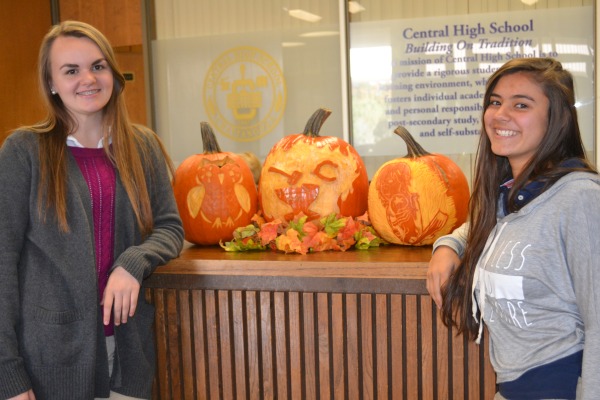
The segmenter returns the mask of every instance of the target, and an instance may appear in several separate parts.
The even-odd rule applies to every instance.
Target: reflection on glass
[[[383,13],[377,18],[370,18],[371,6],[358,16],[352,16],[350,26],[350,70],[353,143],[364,159],[370,175],[384,161],[404,155],[403,144],[398,141],[392,131],[401,124],[429,151],[448,155],[454,159],[475,153],[481,126],[482,101],[488,77],[505,62],[515,57],[554,57],[573,73],[576,80],[578,111],[586,148],[594,149],[593,32],[593,6],[542,9],[449,15],[443,17],[393,18]],[[471,165],[460,165],[466,173]]]

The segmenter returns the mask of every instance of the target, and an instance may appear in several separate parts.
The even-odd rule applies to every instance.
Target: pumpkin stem
[[[332,112],[329,110],[324,108],[320,108],[314,112],[307,122],[303,134],[308,136],[317,137],[319,136],[319,132],[323,124]]]
[[[412,136],[407,129],[402,126],[398,126],[393,132],[402,138],[406,144],[408,153],[405,157],[408,158],[416,158],[424,156],[431,154],[425,150]]]
[[[212,128],[208,122],[201,122],[200,124],[201,128],[201,132],[204,154],[208,154],[221,153],[221,150],[216,138],[216,137]]]

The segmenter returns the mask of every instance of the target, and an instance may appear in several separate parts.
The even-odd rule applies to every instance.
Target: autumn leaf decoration
[[[227,251],[273,250],[288,253],[306,254],[310,252],[333,250],[334,251],[345,251],[351,248],[364,249],[381,245],[387,243],[377,236],[369,221],[367,213],[357,218],[339,216],[334,213],[319,220],[307,221],[307,216],[301,213],[288,223],[277,219],[267,223],[260,214],[255,214],[252,220],[252,224],[238,228],[234,232],[232,241],[220,243],[221,247]]]

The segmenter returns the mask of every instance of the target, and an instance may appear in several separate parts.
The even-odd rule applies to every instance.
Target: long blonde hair
[[[54,209],[61,232],[68,232],[69,228],[66,215],[67,159],[66,137],[77,129],[77,123],[58,96],[52,94],[50,90],[51,75],[50,52],[55,39],[62,36],[82,38],[87,38],[97,45],[104,56],[113,74],[113,93],[104,109],[103,130],[105,137],[110,133],[112,144],[109,148],[109,140],[104,140],[104,149],[117,170],[133,209],[141,233],[145,237],[153,228],[153,216],[145,176],[144,164],[148,157],[149,150],[146,136],[153,133],[149,129],[133,125],[129,119],[123,94],[125,79],[117,64],[113,49],[105,36],[91,25],[76,21],[66,21],[52,27],[43,39],[40,49],[38,61],[38,70],[39,88],[47,110],[47,116],[37,124],[23,128],[39,133],[40,153],[40,182],[38,193],[38,212],[45,221],[47,211]],[[172,174],[173,165],[162,144],[157,141]]]

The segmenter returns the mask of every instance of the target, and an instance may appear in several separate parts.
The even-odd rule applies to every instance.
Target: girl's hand
[[[122,267],[118,266],[111,273],[109,277],[102,301],[103,309],[103,323],[107,326],[110,322],[111,311],[113,312],[114,324],[118,326],[122,323],[126,323],[128,318],[135,314],[140,288],[140,284],[135,277],[134,277]]]
[[[447,246],[439,246],[434,252],[430,260],[427,275],[426,288],[439,309],[442,305],[442,298],[441,289],[448,279],[456,267],[460,264],[460,260],[456,252],[451,248]]]
[[[32,389],[29,390],[29,391],[22,393],[14,397],[7,399],[8,400],[34,400],[36,399]]]

